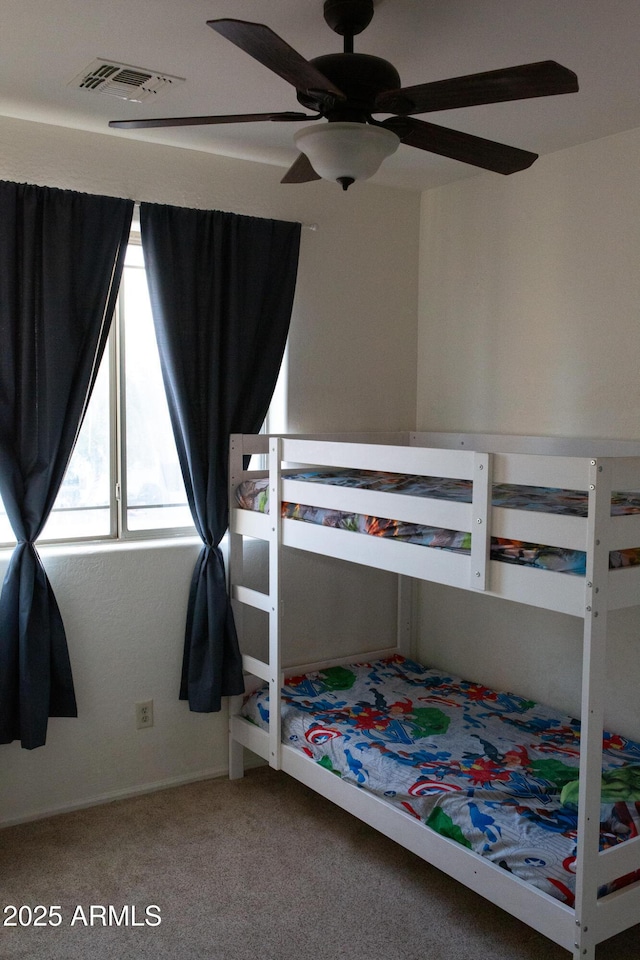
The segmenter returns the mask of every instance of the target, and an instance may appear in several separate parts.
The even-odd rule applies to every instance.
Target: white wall
[[[540,158],[530,170],[507,178],[485,175],[425,193],[422,200],[417,413],[418,429],[640,439],[640,129]],[[488,683],[503,684],[578,713],[579,703],[581,625],[569,618],[428,586],[423,591],[423,658]],[[612,617],[610,724],[640,737],[637,691],[640,680],[640,617],[633,611]]]
[[[277,168],[119,138],[0,118],[0,178],[175,204],[318,224],[317,231],[303,230],[299,275],[289,349],[289,429],[299,431],[413,428],[415,412],[415,359],[418,275],[419,195],[362,183],[345,192],[325,182],[286,187],[278,184],[283,172]],[[0,824],[166,782],[224,772],[227,763],[226,716],[192,714],[177,700],[187,592],[198,545],[191,542],[137,547],[41,549],[65,620],[80,712],[79,719],[51,719],[46,747],[25,752],[17,743],[0,746]],[[322,626],[329,634],[336,629],[336,611],[348,592],[353,616],[364,632],[381,629],[378,600],[388,585],[375,580],[373,608],[367,601],[372,585],[357,578],[349,582],[341,579],[322,607]],[[132,703],[151,697],[155,704],[155,727],[136,732]],[[304,602],[293,617],[292,632],[307,620]],[[7,555],[0,557],[0,576],[6,568]],[[303,584],[311,579],[305,566]]]
[[[425,429],[625,438],[640,438],[640,398],[638,314],[640,299],[640,129],[540,158],[531,169],[507,178],[485,175],[425,193],[422,201],[421,296],[419,338],[418,427]]]
[[[193,778],[223,771],[225,760],[220,719],[189,712],[186,704],[178,701],[184,620],[190,577],[198,552],[197,540],[168,547],[158,544],[113,549],[90,547],[42,548],[41,553],[65,623],[80,718],[51,718],[45,747],[30,751],[22,750],[18,742],[0,747],[0,820],[18,819],[143,787],[147,784]],[[140,731],[135,730],[134,702],[154,699],[154,728]],[[0,573],[4,579],[8,558],[3,550]]]

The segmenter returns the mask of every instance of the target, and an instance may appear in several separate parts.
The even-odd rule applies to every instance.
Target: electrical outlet
[[[135,704],[136,714],[136,723],[137,729],[149,728],[153,726],[153,700],[149,700],[147,701],[139,702]]]

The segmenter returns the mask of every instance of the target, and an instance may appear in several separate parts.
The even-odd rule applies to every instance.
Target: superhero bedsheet
[[[337,775],[375,793],[443,835],[487,857],[510,872],[568,904],[573,904],[577,821],[577,788],[580,730],[579,722],[537,703],[508,693],[500,693],[399,657],[327,669],[322,672],[287,678],[283,692],[282,739]],[[604,742],[600,845],[602,850],[637,835],[640,824],[640,744],[606,733]],[[262,688],[247,699],[242,714],[265,729],[268,724],[268,688]],[[638,878],[626,877],[619,885]]]
[[[330,510],[297,503],[282,503],[282,517],[384,537],[389,537],[421,545],[463,553],[470,553],[471,533],[441,529],[389,519]],[[472,498],[472,481],[364,471],[345,470],[331,472],[309,471],[287,475],[293,479],[424,497],[470,503]],[[517,485],[495,484],[492,493],[492,506],[582,517],[587,515],[588,496],[586,492]],[[586,554],[580,551],[538,544],[491,538],[491,559],[579,575],[585,574]],[[243,482],[236,491],[236,500],[241,508],[268,513],[268,478]],[[640,514],[640,493],[615,493],[612,499],[612,515]],[[610,553],[610,566],[614,568],[640,564],[640,547]]]

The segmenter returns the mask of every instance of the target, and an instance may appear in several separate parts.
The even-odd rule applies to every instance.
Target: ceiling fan
[[[343,52],[306,59],[264,24],[226,18],[208,21],[210,27],[295,87],[298,101],[314,114],[293,111],[247,114],[110,121],[111,128],[143,128],[268,121],[328,121],[299,130],[294,139],[301,153],[280,182],[299,183],[323,178],[337,180],[345,190],[356,180],[372,176],[382,163],[401,143],[505,175],[530,167],[538,154],[416,119],[414,115],[477,105],[577,92],[579,83],[574,72],[550,60],[404,87],[394,66],[382,58],[354,52],[354,37],[368,26],[374,14],[373,0],[324,0],[324,21],[345,40]],[[375,114],[392,114],[381,120],[374,119]]]

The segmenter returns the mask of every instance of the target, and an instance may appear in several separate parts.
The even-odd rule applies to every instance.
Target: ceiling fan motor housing
[[[374,112],[376,97],[381,93],[401,87],[399,74],[393,65],[381,58],[366,54],[356,53],[325,54],[310,61],[315,67],[346,95],[346,101],[338,101],[327,108],[326,95],[321,99],[315,97],[313,91],[298,91],[297,98],[305,107],[322,112],[329,119],[362,119]]]

